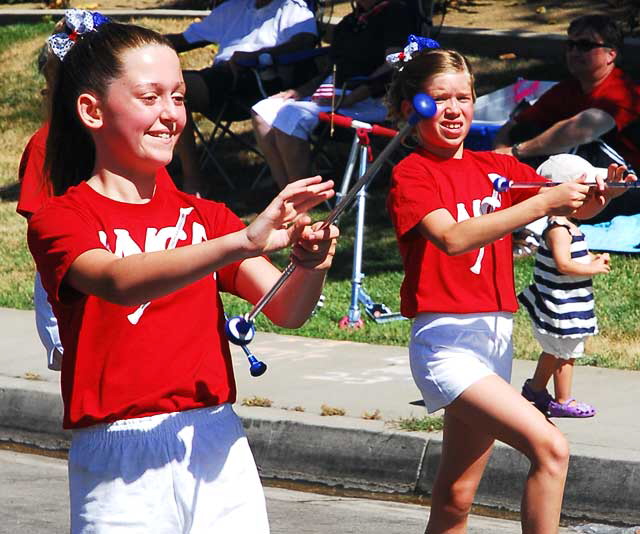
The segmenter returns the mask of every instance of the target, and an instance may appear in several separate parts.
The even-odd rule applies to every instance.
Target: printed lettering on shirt
[[[112,230],[115,240],[113,254],[121,258],[144,252],[152,252],[174,249],[179,242],[187,241],[189,237],[185,229],[188,216],[193,212],[193,207],[180,208],[176,224],[162,228],[148,227],[145,233],[145,240],[142,247],[134,239],[127,228],[116,228]],[[206,228],[198,221],[191,221],[191,244],[197,244],[207,240]],[[146,302],[138,307],[134,312],[130,313],[127,317],[130,323],[134,325],[138,323],[151,302]],[[98,234],[99,240],[106,249],[111,251],[107,232],[100,230]],[[212,276],[216,279],[215,271]]]
[[[192,244],[197,244],[207,240],[206,232],[204,226],[199,223],[194,221],[192,225]]]
[[[496,210],[501,206],[501,198],[500,193],[494,190],[491,196],[485,197],[481,199],[472,199],[471,212],[473,217],[478,217]],[[478,254],[474,263],[470,268],[470,271],[475,274],[480,274],[482,266],[482,261],[485,254],[485,247],[483,246],[478,250]],[[461,222],[470,219],[471,217],[464,203],[462,202],[457,203],[457,222]]]
[[[176,231],[176,226],[170,226],[161,229],[153,228],[147,228],[144,247],[140,247],[131,236],[128,230],[120,228],[113,229],[113,233],[115,237],[115,250],[114,254],[120,257],[125,257],[135,254],[158,251],[167,249],[170,242]],[[198,244],[208,239],[205,228],[202,224],[194,221],[191,226],[191,240],[190,244]],[[99,239],[102,244],[107,250],[112,251],[108,241],[108,237],[106,231],[100,230],[98,234]],[[181,229],[176,241],[184,241],[188,239],[187,233]]]
[[[128,230],[124,229],[113,229],[116,239],[116,244],[114,254],[119,257],[126,257],[134,254],[138,254],[142,253],[142,250],[130,235]]]
[[[107,233],[101,230],[99,231],[98,232],[98,236],[100,241],[107,251],[112,252],[107,240]]]

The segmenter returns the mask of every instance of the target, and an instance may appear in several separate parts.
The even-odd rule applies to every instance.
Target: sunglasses
[[[609,44],[603,43],[599,43],[587,40],[588,39],[580,39],[576,40],[566,40],[566,46],[567,50],[575,49],[580,52],[588,52],[597,48],[610,48]]]

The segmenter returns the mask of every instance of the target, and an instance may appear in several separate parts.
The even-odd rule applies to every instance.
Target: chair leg
[[[211,161],[217,171],[222,177],[233,192],[237,189],[227,173],[223,168],[216,158],[213,150],[210,145],[211,139],[207,140],[194,122],[194,131],[200,140],[203,148],[203,153],[200,160],[200,167],[203,168],[207,161]]]
[[[238,189],[236,184],[225,170],[216,157],[216,153],[218,146],[224,138],[229,138],[239,145],[264,161],[264,155],[251,143],[245,140],[231,129],[233,121],[225,118],[234,102],[230,97],[218,112],[215,117],[207,117],[215,125],[207,140],[197,125],[194,129],[203,147],[200,163],[201,168],[210,161],[218,172],[233,192]],[[254,189],[266,173],[266,169],[262,168],[257,176],[250,185],[250,190]],[[250,109],[246,107],[247,117],[250,117]],[[236,103],[239,107],[242,104]],[[244,110],[246,106],[242,105]]]

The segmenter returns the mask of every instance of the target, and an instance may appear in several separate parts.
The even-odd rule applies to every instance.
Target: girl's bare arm
[[[462,254],[482,247],[545,215],[567,215],[572,213],[582,205],[587,196],[589,188],[580,182],[568,182],[559,186],[542,190],[540,193],[518,204],[499,211],[457,222],[447,209],[438,209],[426,215],[418,225],[420,233],[448,255]]]
[[[168,250],[138,254],[120,258],[105,250],[95,249],[83,253],[72,263],[64,281],[81,293],[94,295],[114,303],[132,306],[163,296],[194,282],[230,263],[258,256],[286,247],[299,240],[310,221],[305,212],[333,195],[332,182],[321,182],[320,176],[301,180],[288,185],[256,219],[245,229],[198,244]]]
[[[608,273],[610,271],[609,254],[595,255],[593,256],[590,263],[582,263],[572,259],[570,249],[572,237],[565,227],[553,227],[547,231],[546,236],[547,243],[551,251],[558,270],[565,275],[576,276],[592,276],[596,274]]]

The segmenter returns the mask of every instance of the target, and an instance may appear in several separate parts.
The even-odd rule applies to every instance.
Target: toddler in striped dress
[[[549,217],[536,256],[532,284],[518,296],[520,302],[527,310],[531,319],[534,336],[543,348],[533,378],[526,380],[521,393],[541,411],[551,417],[592,417],[596,411],[591,405],[576,401],[571,395],[574,360],[583,356],[586,337],[597,334],[598,329],[594,306],[592,276],[610,272],[610,254],[592,254],[588,249],[585,236],[572,219],[565,217]],[[588,181],[593,177],[588,175],[602,171],[606,177],[606,169],[597,169],[589,165],[577,167],[575,176],[571,176],[565,165],[558,165],[567,161],[566,155],[552,157],[538,168],[538,173],[554,181],[576,178],[586,172]],[[555,398],[550,395],[545,387],[553,375]]]

